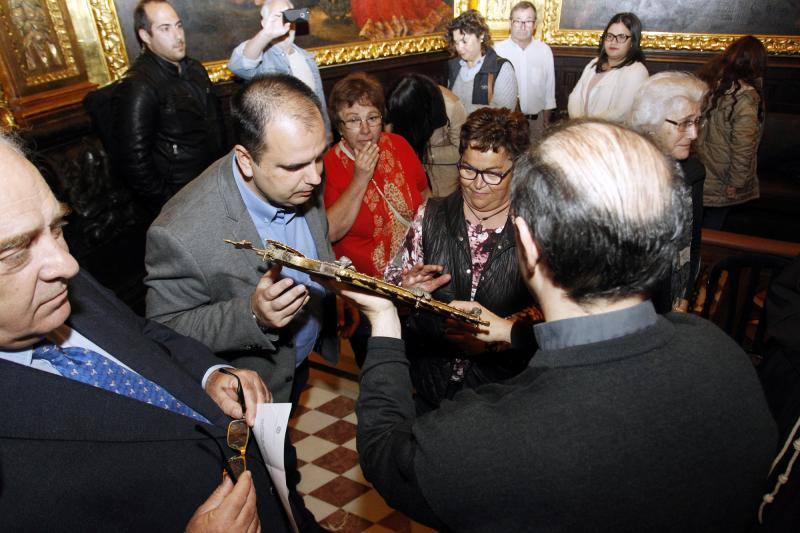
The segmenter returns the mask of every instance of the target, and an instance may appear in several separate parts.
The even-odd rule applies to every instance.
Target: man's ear
[[[533,237],[530,229],[525,220],[518,216],[513,219],[517,234],[517,243],[519,250],[519,257],[525,264],[523,266],[524,270],[532,273],[540,258],[538,247]]]
[[[147,30],[141,27],[138,31],[139,38],[140,38],[142,42],[149,46],[151,42],[151,36]]]
[[[242,145],[236,144],[234,147],[234,151],[239,169],[243,176],[248,179],[253,177],[254,173],[253,167],[255,164],[252,157],[247,149],[245,149]]]

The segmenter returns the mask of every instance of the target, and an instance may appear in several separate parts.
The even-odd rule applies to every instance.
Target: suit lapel
[[[232,168],[234,161],[234,154],[232,150],[229,155],[222,160],[217,176],[217,183],[220,197],[231,225],[232,234],[229,238],[233,240],[246,240],[258,247],[264,246],[249,213],[246,208],[235,180]],[[251,276],[253,271],[259,273],[259,277],[266,269],[266,265],[256,253],[240,252],[236,255],[244,256],[247,265],[251,267],[248,271]]]
[[[70,281],[70,301],[72,305],[72,313],[67,323],[73,328],[138,373],[162,387],[174,396],[216,424],[226,423],[225,416],[196,380],[170,358],[163,346],[145,336],[140,328],[144,321],[137,323],[138,317],[127,315],[128,309],[122,310],[117,305],[125,305],[118,301],[116,306],[103,294],[95,290],[82,274]]]
[[[327,226],[327,220],[325,212],[320,206],[322,201],[321,194],[315,194],[309,202],[304,210],[303,215],[307,222],[311,234],[315,244],[319,259],[328,261],[335,259],[331,247],[328,237]]]

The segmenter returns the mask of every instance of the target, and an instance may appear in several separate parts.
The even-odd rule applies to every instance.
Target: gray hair
[[[528,224],[539,250],[541,259],[552,275],[554,283],[564,289],[572,301],[582,304],[601,299],[616,301],[631,295],[648,293],[670,270],[676,251],[676,244],[687,215],[682,199],[682,187],[675,175],[675,167],[652,141],[623,126],[597,120],[569,121],[551,129],[538,146],[520,157],[515,164],[511,194],[512,209]]]
[[[630,127],[640,132],[656,131],[663,125],[664,121],[682,98],[700,105],[709,87],[701,80],[689,72],[671,71],[664,71],[651,76],[641,87],[635,97],[625,123]]]
[[[16,133],[10,130],[0,128],[0,146],[4,147],[26,159],[26,154],[22,144]]]

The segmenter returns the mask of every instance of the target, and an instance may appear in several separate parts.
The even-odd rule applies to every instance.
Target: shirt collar
[[[42,340],[31,346],[17,350],[6,351],[0,349],[0,358],[27,366],[32,366],[32,359],[33,349],[44,341],[49,341],[60,346],[70,339],[73,329],[66,324],[63,324],[52,331]]]
[[[247,186],[241,173],[238,167],[236,155],[234,154],[232,161],[232,169],[236,183],[243,201],[248,212],[255,218],[269,222],[278,220],[288,224],[297,214],[296,210],[276,206],[262,199],[258,196]]]
[[[554,350],[609,340],[630,334],[655,324],[658,316],[650,300],[621,310],[599,314],[541,323],[534,326],[534,332],[540,348],[544,350]]]
[[[479,70],[486,56],[485,54],[478,59],[473,67],[469,67],[467,61],[463,60],[464,59],[459,59],[459,63],[461,66],[466,68],[471,71],[475,71]]]

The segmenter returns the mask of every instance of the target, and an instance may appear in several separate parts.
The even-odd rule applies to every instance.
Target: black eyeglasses
[[[370,129],[379,126],[382,122],[382,115],[371,115],[364,118],[356,117],[345,120],[340,120],[340,122],[347,130],[354,131],[359,131],[364,123],[366,123]]]
[[[480,176],[487,185],[498,185],[510,174],[513,169],[513,164],[508,170],[501,174],[490,170],[483,170],[477,169],[466,163],[461,160],[460,159],[456,166],[459,171],[460,177],[467,180],[473,180]]]
[[[602,36],[604,40],[609,42],[624,43],[631,39],[631,35],[623,34],[618,34],[606,33]]]
[[[227,444],[230,448],[239,452],[239,456],[235,456],[226,460],[230,468],[229,474],[233,474],[233,482],[235,483],[239,476],[247,469],[246,460],[246,451],[250,434],[249,427],[244,417],[246,410],[245,401],[241,382],[237,375],[225,368],[219,368],[220,372],[231,376],[235,378],[237,382],[237,391],[238,401],[242,409],[243,418],[230,421],[228,425],[226,438]]]
[[[672,124],[676,126],[679,132],[683,133],[687,131],[690,127],[694,126],[698,130],[702,127],[704,122],[702,117],[697,117],[699,118],[684,120],[680,122],[665,118],[665,122]]]

